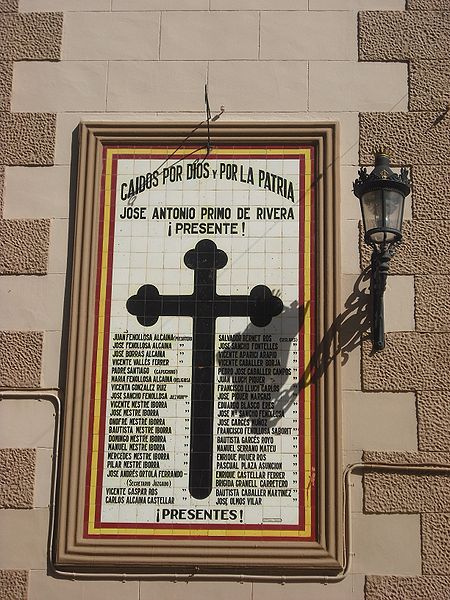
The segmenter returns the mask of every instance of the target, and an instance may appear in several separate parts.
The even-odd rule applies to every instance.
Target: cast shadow
[[[370,326],[369,319],[370,302],[368,282],[371,275],[367,268],[356,280],[351,293],[345,302],[343,311],[339,314],[317,344],[307,365],[300,371],[298,381],[285,387],[291,375],[292,365],[301,364],[296,333],[302,329],[311,304],[300,305],[296,302],[284,308],[282,313],[273,320],[273,326],[264,330],[250,323],[244,330],[233,335],[233,339],[221,350],[217,353],[217,363],[219,367],[219,381],[228,383],[229,397],[231,413],[249,421],[252,433],[265,434],[281,420],[298,396],[299,391],[314,384],[324,375],[331,364],[339,359],[344,366],[348,361],[351,353],[361,345],[363,339],[368,338]],[[284,340],[277,348],[262,348],[261,352],[266,352],[264,364],[268,361],[274,365],[267,369],[259,365],[257,374],[253,375],[242,374],[242,369],[237,365],[231,366],[230,357],[240,358],[251,354],[251,344],[248,350],[246,340],[251,340],[271,330],[275,340]],[[268,409],[265,418],[261,418],[262,408]]]

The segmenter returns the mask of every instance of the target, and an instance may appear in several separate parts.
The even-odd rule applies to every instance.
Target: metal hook
[[[207,144],[207,151],[206,156],[208,156],[211,150],[210,126],[211,116],[208,93],[208,87],[206,82],[205,85],[205,95],[204,93],[205,105],[206,118],[207,128],[207,137],[208,135]]]

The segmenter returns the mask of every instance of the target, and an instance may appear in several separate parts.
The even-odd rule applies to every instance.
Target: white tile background
[[[144,220],[120,219],[127,202],[120,199],[121,184],[160,167],[161,160],[119,159],[118,166],[112,293],[110,354],[113,346],[112,337],[116,332],[163,334],[172,333],[176,336],[192,336],[192,318],[162,316],[154,326],[143,327],[126,311],[125,302],[144,284],[156,285],[160,294],[188,295],[193,292],[194,272],[185,266],[183,256],[202,239],[213,239],[218,248],[227,252],[228,264],[217,272],[217,293],[221,295],[247,295],[254,286],[263,284],[279,294],[286,309],[298,300],[299,232],[299,162],[295,160],[257,159],[235,161],[247,174],[250,164],[254,171],[255,185],[220,177],[220,163],[231,166],[234,161],[209,159],[210,172],[217,170],[218,178],[187,179],[189,160],[178,163],[181,179],[163,184],[161,176],[158,186],[137,195],[132,207],[146,207],[148,218]],[[160,410],[160,415],[172,429],[172,435],[167,435],[168,460],[161,461],[160,468],[183,470],[183,478],[170,479],[171,487],[157,487],[159,496],[174,496],[174,505],[145,505],[103,504],[104,521],[156,522],[157,508],[186,508],[193,507],[238,508],[243,510],[243,523],[260,524],[266,519],[274,519],[283,524],[297,524],[300,497],[298,493],[298,472],[293,464],[297,454],[298,435],[273,436],[275,451],[266,454],[265,462],[281,462],[292,497],[264,497],[261,506],[251,505],[243,495],[244,505],[229,505],[234,499],[226,497],[227,505],[219,504],[215,491],[216,474],[212,493],[206,500],[197,500],[188,494],[190,383],[168,383],[167,395],[187,394],[187,400],[168,400],[168,407]],[[271,334],[273,341],[279,344],[287,366],[292,368],[293,376],[269,376],[267,384],[273,379],[281,384],[280,397],[291,388],[299,374],[293,362],[296,356],[298,320],[295,311],[286,310],[283,318],[276,318],[265,328],[250,326],[248,317],[217,318],[216,323],[216,357],[220,351],[219,335],[240,333],[255,334]],[[201,208],[231,208],[229,221],[239,224],[238,235],[168,235],[168,219],[152,219],[154,208],[177,207],[195,207],[195,222],[212,222],[209,218],[201,219]],[[293,183],[295,202],[258,186],[258,174],[260,169],[285,177]],[[173,349],[166,353],[170,368],[175,367],[182,376],[191,376],[192,342],[185,342],[182,355],[178,343],[174,342]],[[256,208],[293,208],[293,220],[256,220]],[[276,426],[298,430],[298,401],[294,400]],[[108,477],[106,471],[102,487],[127,487],[127,477]],[[245,221],[245,236],[237,217],[237,206],[250,207],[251,219]],[[216,385],[214,449],[217,457],[218,418],[217,399],[221,383]],[[278,341],[289,334],[296,339],[293,345]],[[249,434],[244,431],[237,433],[241,444]],[[227,470],[215,461],[214,473]],[[229,409],[227,421],[240,416]],[[216,381],[221,372],[216,358]],[[172,233],[179,220],[172,219]],[[183,407],[181,418],[177,402]],[[175,448],[184,449],[176,453]]]

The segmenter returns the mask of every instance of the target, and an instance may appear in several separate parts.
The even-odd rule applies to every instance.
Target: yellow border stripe
[[[128,535],[173,537],[181,535],[185,537],[195,536],[224,537],[263,537],[302,538],[311,536],[311,498],[309,482],[311,481],[311,421],[309,417],[311,409],[311,391],[309,385],[304,388],[304,425],[305,455],[304,459],[305,479],[304,501],[305,509],[305,526],[304,530],[265,529],[225,530],[199,529],[154,529],[105,527],[99,528],[94,527],[95,519],[96,491],[99,460],[98,452],[100,428],[101,386],[103,371],[103,355],[108,257],[110,230],[112,160],[114,155],[172,155],[173,149],[165,147],[147,149],[135,148],[107,149],[105,187],[105,200],[102,249],[101,254],[101,270],[98,327],[98,337],[96,345],[96,354],[94,412],[91,466],[91,482],[89,496],[89,511],[88,534],[93,535]],[[234,156],[259,155],[303,155],[305,159],[305,193],[304,198],[305,202],[304,229],[305,233],[304,250],[304,303],[310,302],[311,270],[311,154],[310,149],[286,148],[276,149],[230,148],[219,150],[217,154]],[[304,364],[307,369],[311,359],[311,321],[310,310],[305,313],[304,330]],[[191,148],[177,150],[176,156],[192,154]]]
[[[101,273],[99,299],[98,334],[96,349],[95,385],[94,408],[94,418],[92,440],[92,455],[89,506],[89,533],[91,533],[91,526],[95,521],[96,488],[97,484],[98,466],[99,457],[98,452],[100,426],[101,392],[103,369],[104,332],[107,281],[109,236],[111,201],[111,185],[105,185],[104,213],[102,246],[101,253]],[[106,180],[111,184],[112,168],[112,158],[113,152],[107,150],[106,167]]]
[[[310,150],[304,150],[303,153],[305,157],[305,194],[304,199],[305,204],[304,225],[305,236],[304,245],[304,304],[305,306],[310,302],[311,298],[310,292],[312,283],[311,278],[311,192],[311,154]],[[311,408],[311,389],[308,384],[304,389],[304,463],[305,485],[304,495],[305,509],[305,524],[310,536],[311,528],[311,497],[309,484],[311,480],[311,422],[310,418]],[[304,325],[304,368],[307,369],[310,363],[311,357],[311,312],[309,310],[305,312]],[[307,163],[310,168],[306,168]]]
[[[220,148],[212,151],[213,154],[223,155],[238,156],[243,155],[247,156],[248,154],[265,156],[266,155],[292,155],[297,156],[301,154],[311,153],[309,149],[288,148],[270,148],[266,149],[250,148],[243,148],[235,147],[233,148]],[[192,155],[194,148],[190,147],[177,149],[176,154],[171,147],[161,146],[162,147],[144,148],[137,148],[109,149],[107,153],[125,155],[158,155],[165,154],[168,156],[174,156],[174,161],[179,156]],[[201,148],[197,150],[199,154],[207,154],[207,149]]]

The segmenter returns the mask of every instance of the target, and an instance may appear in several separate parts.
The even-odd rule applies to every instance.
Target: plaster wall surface
[[[448,431],[441,423],[448,421],[448,281],[449,151],[447,93],[449,55],[442,30],[448,31],[450,16],[441,0],[393,0],[365,0],[137,0],[0,0],[0,34],[14,40],[0,56],[0,130],[1,196],[0,297],[3,308],[0,318],[0,385],[20,389],[59,388],[66,270],[73,133],[80,120],[127,121],[191,121],[194,128],[204,117],[204,85],[207,81],[212,114],[225,107],[221,121],[332,121],[340,124],[342,310],[341,335],[344,464],[361,461],[363,451],[383,452],[372,457],[383,461],[418,460],[426,451],[442,462],[450,462],[441,454],[450,450]],[[18,399],[0,401],[0,526],[4,537],[0,557],[0,596],[6,600],[100,599],[143,600],[160,596],[167,599],[216,597],[261,600],[275,596],[289,600],[371,600],[387,598],[442,600],[449,591],[447,545],[450,535],[448,507],[442,500],[448,489],[447,477],[432,475],[417,482],[407,475],[372,475],[352,477],[352,569],[341,583],[305,583],[97,581],[63,580],[47,575],[46,557],[52,465],[54,413],[48,401]],[[359,248],[359,209],[351,188],[359,164],[370,164],[374,150],[387,144],[395,163],[412,167],[414,190],[412,209],[408,207],[405,243],[393,260],[386,296],[387,351],[374,357],[367,340],[362,354],[362,338],[367,338],[367,278],[361,269],[367,256]],[[408,41],[390,49],[389,22],[398,23],[399,39]],[[45,34],[23,39],[24,24]],[[436,33],[439,27],[441,42],[430,44]],[[434,238],[436,224],[442,233],[439,241]],[[431,488],[434,499],[425,498]]]

